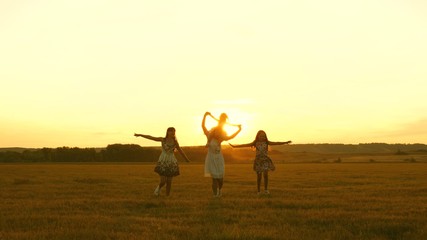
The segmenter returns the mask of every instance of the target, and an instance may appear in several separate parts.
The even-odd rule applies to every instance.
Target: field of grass
[[[226,174],[222,198],[216,199],[211,196],[210,179],[203,177],[203,164],[181,164],[181,175],[174,179],[170,198],[164,196],[164,188],[160,197],[155,197],[152,192],[158,183],[158,176],[153,172],[154,164],[0,164],[0,239],[191,239],[427,239],[427,163],[309,163],[277,164],[277,170],[270,174],[270,196],[260,196],[256,194],[255,175],[250,164],[226,164]]]

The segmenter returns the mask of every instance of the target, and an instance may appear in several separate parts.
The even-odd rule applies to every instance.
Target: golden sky
[[[205,110],[217,116],[222,112],[228,113],[231,123],[243,123],[243,130],[231,143],[245,143],[252,140],[258,130],[264,129],[272,141],[291,140],[295,143],[427,143],[427,2],[423,0],[372,0],[228,1],[148,1],[130,0],[112,1],[19,0],[0,2],[0,147],[102,147],[114,143],[133,143],[145,146],[159,144],[149,140],[133,137],[134,132],[164,137],[167,127],[174,126],[181,145],[204,145],[205,139],[200,124]]]

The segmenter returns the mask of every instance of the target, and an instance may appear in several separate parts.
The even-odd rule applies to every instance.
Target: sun
[[[253,116],[250,114],[239,109],[234,108],[232,109],[226,109],[216,110],[211,112],[214,117],[219,118],[219,117],[221,113],[225,113],[228,115],[228,119],[227,124],[224,125],[224,129],[226,132],[228,136],[233,134],[234,133],[239,129],[236,125],[240,124],[242,126],[242,130],[239,134],[239,136],[246,134],[253,126]],[[209,116],[206,120],[206,125],[207,129],[211,129],[211,128],[216,126],[218,122]]]

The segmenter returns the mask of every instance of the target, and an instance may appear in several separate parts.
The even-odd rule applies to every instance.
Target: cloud
[[[399,129],[394,133],[397,135],[427,135],[427,118],[425,118],[414,122],[403,124],[401,129]]]
[[[377,132],[377,137],[382,138],[386,138],[392,140],[405,140],[410,142],[413,143],[427,142],[427,118],[422,118],[416,121],[401,124],[397,127],[396,128],[389,131],[383,131]]]

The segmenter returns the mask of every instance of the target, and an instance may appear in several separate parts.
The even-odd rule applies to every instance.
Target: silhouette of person
[[[254,160],[253,168],[257,175],[257,186],[258,194],[261,194],[260,189],[261,182],[262,178],[262,175],[264,175],[264,193],[269,195],[268,186],[268,171],[274,171],[275,167],[271,159],[268,155],[268,145],[277,145],[290,144],[292,141],[282,142],[273,142],[268,140],[266,133],[262,130],[257,132],[254,142],[249,143],[245,144],[240,144],[236,145],[230,144],[233,148],[252,147],[256,147],[256,156]]]
[[[172,127],[167,128],[166,137],[155,137],[148,135],[134,133],[134,137],[142,137],[151,140],[161,142],[162,150],[156,165],[154,171],[159,174],[160,178],[160,182],[153,194],[159,197],[162,186],[166,185],[166,196],[169,196],[171,188],[172,182],[172,178],[180,174],[179,169],[178,162],[174,154],[176,148],[188,163],[189,162],[188,158],[180,147],[175,134],[176,130]]]
[[[221,142],[233,139],[241,130],[241,125],[235,125],[239,129],[229,136],[227,134],[223,128],[227,122],[228,116],[224,113],[221,114],[219,119],[215,119],[210,112],[205,112],[202,122],[202,129],[208,140],[206,145],[208,149],[208,152],[205,161],[204,175],[207,177],[212,177],[212,189],[214,197],[221,197],[221,191],[223,186],[224,170],[224,158],[222,154],[221,147]],[[218,121],[218,125],[209,130],[206,127],[206,116],[210,116]]]

